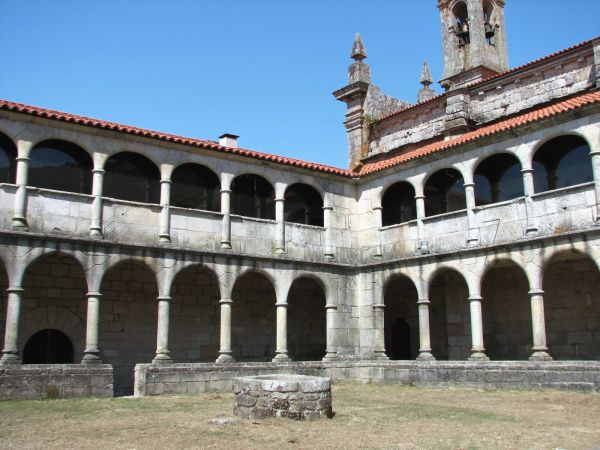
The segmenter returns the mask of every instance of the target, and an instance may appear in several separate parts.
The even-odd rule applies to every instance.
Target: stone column
[[[375,233],[376,231],[376,241],[375,252],[374,257],[381,257],[383,256],[381,240],[381,233],[380,229],[383,223],[382,220],[382,211],[383,209],[381,205],[377,205],[373,207],[376,225]]]
[[[529,291],[531,306],[533,339],[532,353],[529,359],[532,361],[545,361],[552,360],[551,356],[547,353],[546,335],[543,296],[543,290],[539,289],[532,289]]]
[[[28,141],[18,140],[17,143],[18,151],[18,155],[16,159],[17,164],[16,173],[16,179],[17,191],[15,196],[14,211],[12,221],[12,229],[22,231],[28,231],[28,226],[26,218],[27,189],[29,161],[30,160],[29,156],[33,143]]]
[[[475,195],[475,185],[472,181],[464,184],[466,202],[468,227],[467,240],[467,245],[474,245],[478,244],[479,240],[479,231],[477,225],[475,211],[476,206]]]
[[[82,364],[98,364],[102,363],[98,344],[99,333],[98,335],[100,299],[102,294],[99,292],[87,292],[87,310],[86,333],[86,346],[84,351],[84,355],[82,360]]]
[[[523,179],[523,183],[525,199],[526,227],[526,235],[531,235],[536,234],[538,230],[538,226],[532,218],[533,214],[533,201],[531,197],[535,192],[534,185],[533,172],[533,168],[523,168],[521,171]]]
[[[373,358],[378,359],[388,359],[388,356],[386,355],[385,342],[385,320],[384,313],[385,305],[381,303],[373,304],[374,324],[374,341]]]
[[[425,209],[425,196],[421,194],[417,194],[415,197],[417,219],[418,247],[418,252],[421,254],[429,254],[429,244],[425,236],[425,229],[423,220],[426,216]]]
[[[161,179],[160,183],[161,187],[161,196],[160,200],[162,209],[161,208],[160,218],[159,241],[166,243],[171,242],[170,233],[170,195],[171,179]]]
[[[419,328],[420,346],[417,360],[435,360],[435,359],[431,352],[430,334],[429,307],[430,301],[427,299],[419,299],[418,302]]]
[[[92,190],[93,201],[91,213],[90,232],[90,237],[100,239],[103,237],[102,214],[102,209],[103,177],[106,170],[100,169],[93,169],[92,172],[93,175]]]
[[[596,213],[595,220],[598,221],[600,220],[600,150],[593,149],[590,153],[592,161],[593,174],[594,180],[595,195]]]
[[[482,297],[477,295],[473,295],[468,298],[470,305],[471,329],[472,344],[471,355],[468,360],[475,361],[486,361],[490,359],[485,354],[483,339],[482,313],[481,306]]]
[[[233,300],[228,298],[226,299],[220,299],[220,346],[219,355],[215,363],[233,363],[235,360],[232,355],[231,340],[231,311]]]
[[[158,314],[157,337],[157,346],[156,355],[152,362],[155,364],[160,364],[171,363],[172,359],[168,348],[169,344],[169,322],[171,297],[167,296],[158,296]]]
[[[324,238],[324,258],[329,260],[334,259],[335,253],[332,241],[333,228],[332,227],[332,222],[333,206],[327,203],[323,207],[325,235]]]
[[[221,179],[221,209],[222,217],[221,240],[221,249],[232,249],[231,240],[231,220],[230,216],[231,184],[234,175],[226,174],[222,174]]]
[[[335,316],[337,308],[337,305],[333,304],[325,304],[326,316],[326,354],[323,359],[324,361],[337,359],[337,352],[335,349],[334,340],[335,320]]]
[[[23,289],[20,287],[10,287],[7,289],[8,295],[7,312],[5,328],[5,332],[4,347],[0,361],[1,364],[21,364],[21,359],[18,347],[19,329],[21,304]]]
[[[276,329],[276,354],[272,362],[286,362],[291,360],[288,354],[287,343],[287,309],[288,305],[287,302],[281,302],[279,301],[275,304],[276,308],[276,316],[277,320]]]
[[[275,198],[275,207],[276,229],[275,252],[279,254],[285,253],[285,233],[284,210],[284,198]]]

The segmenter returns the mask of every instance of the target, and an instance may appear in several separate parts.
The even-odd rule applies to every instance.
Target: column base
[[[11,226],[12,230],[17,231],[22,231],[26,232],[29,230],[28,225],[26,220],[22,218],[14,218],[13,217]]]
[[[3,353],[2,357],[0,359],[0,365],[18,365],[22,364],[21,356],[17,353]]]
[[[474,351],[468,359],[468,361],[477,362],[484,362],[489,361],[489,357],[486,356],[484,352],[476,351]]]
[[[373,356],[372,354],[371,359],[385,360],[389,360],[389,358],[386,354],[385,351],[374,351]]]
[[[218,357],[215,362],[217,363],[224,364],[235,363],[236,361],[231,354],[232,353],[221,353]]]
[[[162,235],[160,236],[159,237],[159,242],[164,243],[171,243],[171,240],[169,235]]]
[[[222,241],[221,244],[221,249],[225,249],[229,250],[232,249],[231,242],[227,241]]]
[[[286,253],[285,248],[276,248],[275,251],[276,254],[284,254]]]
[[[418,361],[434,361],[436,360],[434,356],[430,353],[432,352],[425,351],[424,352],[420,352],[416,359]]]
[[[102,364],[102,360],[100,356],[99,352],[85,352],[81,362],[81,364]]]
[[[99,229],[94,228],[90,229],[90,237],[93,239],[103,239],[103,235],[101,230]]]
[[[546,361],[552,361],[553,359],[547,352],[542,350],[543,351],[534,351],[530,357],[529,356],[529,361],[535,362]]]
[[[324,253],[324,259],[327,260],[334,260],[335,258],[334,254],[330,254],[326,253],[325,255]]]
[[[525,232],[526,236],[533,236],[537,234],[538,234],[538,228],[539,227],[530,225],[529,227],[528,225]]]
[[[292,361],[288,354],[286,353],[277,353],[273,359],[272,358],[272,362],[290,362]]]
[[[152,364],[169,364],[173,363],[173,361],[169,353],[158,353],[152,361]]]
[[[322,359],[322,361],[335,361],[339,359],[336,352],[327,352],[325,356]]]

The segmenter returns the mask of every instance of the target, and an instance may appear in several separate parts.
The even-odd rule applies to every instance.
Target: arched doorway
[[[272,283],[266,276],[258,272],[252,271],[244,274],[236,281],[232,294],[232,345],[233,357],[238,361],[270,361],[275,356],[276,344],[276,297]]]
[[[288,295],[288,352],[293,361],[319,361],[325,356],[326,342],[326,312],[325,307],[326,301],[323,289],[319,283],[309,277],[302,277],[293,282]]]
[[[137,363],[149,363],[155,356],[157,337],[158,290],[154,273],[146,264],[136,261],[123,261],[107,271],[103,278],[100,291],[102,295],[100,306],[99,335],[99,345],[104,362],[113,365],[114,395],[129,395],[133,394],[134,368]]]
[[[570,251],[560,253],[554,256],[545,267],[543,278],[544,301],[547,343],[550,355],[556,360],[600,360],[600,274],[596,265],[588,256]]]
[[[219,304],[220,296],[217,278],[213,272],[200,266],[191,266],[180,271],[176,276],[171,287],[170,328],[169,351],[174,362],[214,362],[218,355],[220,332],[220,313]]]
[[[529,298],[529,283],[523,270],[516,264],[509,260],[499,260],[494,263],[485,274],[482,285],[482,305],[484,340],[484,346],[488,357],[493,360],[527,360],[530,355],[533,342],[531,315],[531,304]]]
[[[462,275],[453,269],[443,269],[438,271],[430,283],[429,291],[430,309],[430,329],[432,353],[437,360],[467,360],[470,354],[471,342],[470,315],[468,286]]]
[[[70,364],[74,363],[74,350],[72,342],[66,334],[59,330],[55,329],[44,329],[36,333],[28,339],[23,351],[23,364]]]
[[[413,283],[407,276],[397,275],[390,280],[385,290],[384,299],[385,308],[384,321],[385,346],[387,356],[392,360],[407,360],[414,359],[418,356],[420,343],[419,344],[418,313],[417,305],[418,297],[417,290]]]

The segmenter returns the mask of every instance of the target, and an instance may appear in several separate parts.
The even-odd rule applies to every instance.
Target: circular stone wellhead
[[[284,375],[274,374],[257,376],[239,377],[234,379],[234,414],[244,418],[259,419],[270,417],[281,417],[296,420],[315,420],[324,416],[329,418],[333,417],[331,389],[331,378],[300,375]]]

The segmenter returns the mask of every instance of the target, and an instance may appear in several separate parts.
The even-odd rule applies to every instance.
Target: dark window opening
[[[147,158],[139,154],[128,152],[122,152],[111,157],[106,161],[103,188],[103,195],[106,197],[144,203],[159,203],[160,199],[160,174],[156,166]]]
[[[244,174],[235,178],[232,184],[232,213],[243,216],[267,219],[275,219],[274,197],[275,193],[270,183],[261,176],[248,174]]]
[[[542,192],[593,181],[593,176],[589,144],[583,139],[576,136],[560,136],[542,145],[535,154],[533,160],[535,192]]]
[[[72,364],[74,361],[74,351],[72,341],[62,332],[55,329],[45,329],[34,334],[26,343],[23,353],[23,364]]]
[[[455,24],[451,27],[451,31],[457,36],[459,46],[461,47],[470,43],[469,21],[467,5],[463,2],[458,2],[453,9],[453,13],[455,18]]]
[[[485,38],[488,45],[494,45],[492,39],[495,35],[499,29],[498,25],[493,23],[493,18],[494,6],[491,1],[484,2],[483,10],[484,26]]]
[[[297,183],[288,187],[285,193],[284,215],[285,221],[290,222],[323,227],[323,201],[319,193],[313,187],[303,184]]]
[[[415,192],[413,187],[410,183],[404,182],[399,182],[389,187],[384,194],[382,200],[382,226],[386,226],[405,222],[416,219],[416,209]]]
[[[172,175],[171,193],[170,204],[177,207],[206,210],[211,211],[220,211],[220,182],[218,176],[211,170],[203,166],[196,164],[188,163],[180,166],[175,169]]]
[[[10,138],[0,133],[0,183],[14,183],[16,175],[16,162],[17,150],[15,145]]]
[[[93,165],[92,160],[89,154],[79,146],[68,142],[56,140],[50,140],[41,143],[32,149],[30,157],[28,179],[28,185],[41,188],[85,194],[91,194],[92,169]]]
[[[425,202],[426,216],[430,216],[450,212],[461,210],[466,208],[466,199],[464,189],[464,182],[461,174],[456,169],[443,169],[433,174],[428,180],[425,186]]]
[[[474,175],[476,205],[480,206],[518,198],[524,195],[524,191],[520,164],[518,159],[512,155],[503,153],[491,156],[482,161],[477,168]]]

